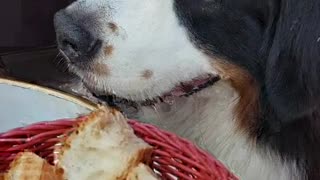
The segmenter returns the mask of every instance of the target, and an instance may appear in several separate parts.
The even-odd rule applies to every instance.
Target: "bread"
[[[126,118],[119,112],[115,110],[102,107],[98,110],[90,114],[87,119],[78,124],[75,130],[59,143],[55,147],[54,153],[55,157],[55,166],[52,166],[43,159],[35,154],[30,152],[23,152],[17,155],[14,161],[10,164],[10,168],[8,172],[4,174],[0,174],[0,180],[157,180],[156,176],[146,164],[150,162],[152,149],[153,148],[135,135],[133,130],[129,125]]]
[[[138,166],[131,170],[131,171],[128,175],[126,179],[127,180],[159,180],[154,173],[150,168],[151,167],[145,166],[147,165],[140,163]]]
[[[52,166],[45,161],[45,160],[33,153],[29,152],[22,152],[24,153],[19,153],[15,159],[10,165],[10,169],[7,173],[2,175],[1,180],[62,180],[62,172],[57,169],[56,167]]]
[[[99,110],[89,115],[88,119],[81,123],[77,129],[59,146],[57,146],[55,154],[56,154],[55,160],[56,165],[64,170],[64,179],[73,180],[125,180],[129,174],[135,173],[144,176],[140,171],[145,168],[138,166],[141,163],[148,163],[151,157],[152,148],[146,143],[135,135],[133,129],[128,125],[127,120],[121,113],[115,110],[104,108],[100,108]],[[148,171],[147,175],[152,171]]]

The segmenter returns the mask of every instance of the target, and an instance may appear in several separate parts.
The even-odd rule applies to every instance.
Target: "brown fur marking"
[[[143,78],[148,80],[149,79],[153,76],[153,71],[149,70],[146,70],[142,72],[142,76]]]
[[[109,29],[110,28],[112,32],[116,32],[118,29],[118,27],[115,23],[111,22],[109,23],[108,24]]]
[[[94,73],[98,75],[105,76],[110,74],[110,71],[107,65],[99,63],[95,63],[92,65],[92,69]]]
[[[257,83],[253,77],[244,69],[236,65],[231,64],[227,62],[223,62],[219,60],[215,60],[213,64],[214,68],[219,71],[218,72],[223,80],[230,82],[231,86],[236,90],[239,95],[238,102],[234,110],[234,112],[239,130],[250,134],[247,134],[252,137],[255,137],[258,130],[259,125],[258,116],[260,108],[259,107],[259,91]]]
[[[114,47],[111,45],[109,45],[105,47],[104,50],[105,55],[110,56],[111,56],[114,50]]]

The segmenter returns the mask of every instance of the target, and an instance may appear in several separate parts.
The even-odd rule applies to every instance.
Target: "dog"
[[[314,0],[140,0],[77,0],[56,14],[54,20],[58,46],[61,52],[66,58],[66,62],[70,71],[78,75],[88,87],[98,94],[110,96],[115,101],[137,108],[141,115],[152,114],[156,117],[177,122],[177,130],[182,123],[190,123],[203,129],[202,135],[209,139],[210,151],[241,179],[250,180],[262,179],[269,180],[320,180],[320,94],[320,1]],[[235,98],[229,101],[223,117],[214,116],[219,94],[216,88],[219,84],[235,94]]]

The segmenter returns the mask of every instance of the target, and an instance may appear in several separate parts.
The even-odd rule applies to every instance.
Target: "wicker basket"
[[[130,124],[138,136],[142,138],[148,143],[154,147],[151,166],[163,179],[190,179],[213,180],[217,179],[222,180],[235,180],[236,178],[219,162],[207,153],[199,149],[189,141],[182,139],[175,135],[157,128],[151,125],[141,123],[137,121],[129,121]],[[16,154],[25,150],[31,151],[46,159],[51,163],[53,162],[53,150],[54,146],[59,140],[60,136],[73,130],[75,123],[84,119],[83,117],[74,120],[70,119],[65,119],[38,123],[25,127],[14,129],[5,133],[0,134],[0,171],[5,171],[8,167],[9,163],[13,160]]]
[[[129,123],[137,135],[154,147],[152,158],[151,168],[163,179],[178,179],[187,180],[191,179],[208,180],[236,180],[237,178],[226,169],[222,164],[209,154],[195,146],[190,142],[171,133],[162,130],[154,126],[131,120]],[[86,117],[75,118],[73,117],[69,119],[62,119],[53,121],[41,122],[37,121],[20,128],[12,129],[14,127],[21,127],[16,123],[12,124],[8,124],[9,119],[1,123],[11,125],[4,128],[0,127],[0,132],[6,131],[0,134],[0,172],[6,171],[10,162],[14,159],[16,154],[26,150],[31,151],[46,159],[51,163],[53,162],[53,149],[55,144],[60,141],[61,135],[74,130],[75,124],[82,120]],[[54,95],[61,99],[68,99],[70,102],[78,104],[88,110],[93,110],[94,107],[85,102],[54,91],[26,84],[0,79],[0,84],[7,84],[43,92],[48,95]],[[40,118],[47,116],[46,114],[41,114],[37,108],[32,112],[33,118],[38,113],[42,115]],[[14,107],[18,101],[13,103],[7,101],[6,105]],[[25,115],[12,115],[16,121]],[[12,112],[2,112],[2,117],[5,113],[7,118]],[[78,109],[71,114],[77,113]],[[20,112],[18,107],[18,113]]]

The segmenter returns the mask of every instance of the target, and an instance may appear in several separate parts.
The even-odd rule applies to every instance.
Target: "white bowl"
[[[96,106],[84,100],[57,91],[42,87],[26,83],[10,80],[0,78],[0,132],[4,132],[14,128],[24,126],[33,123],[41,121],[47,121],[65,118],[73,118],[77,117],[82,114],[86,114],[95,109]]]

